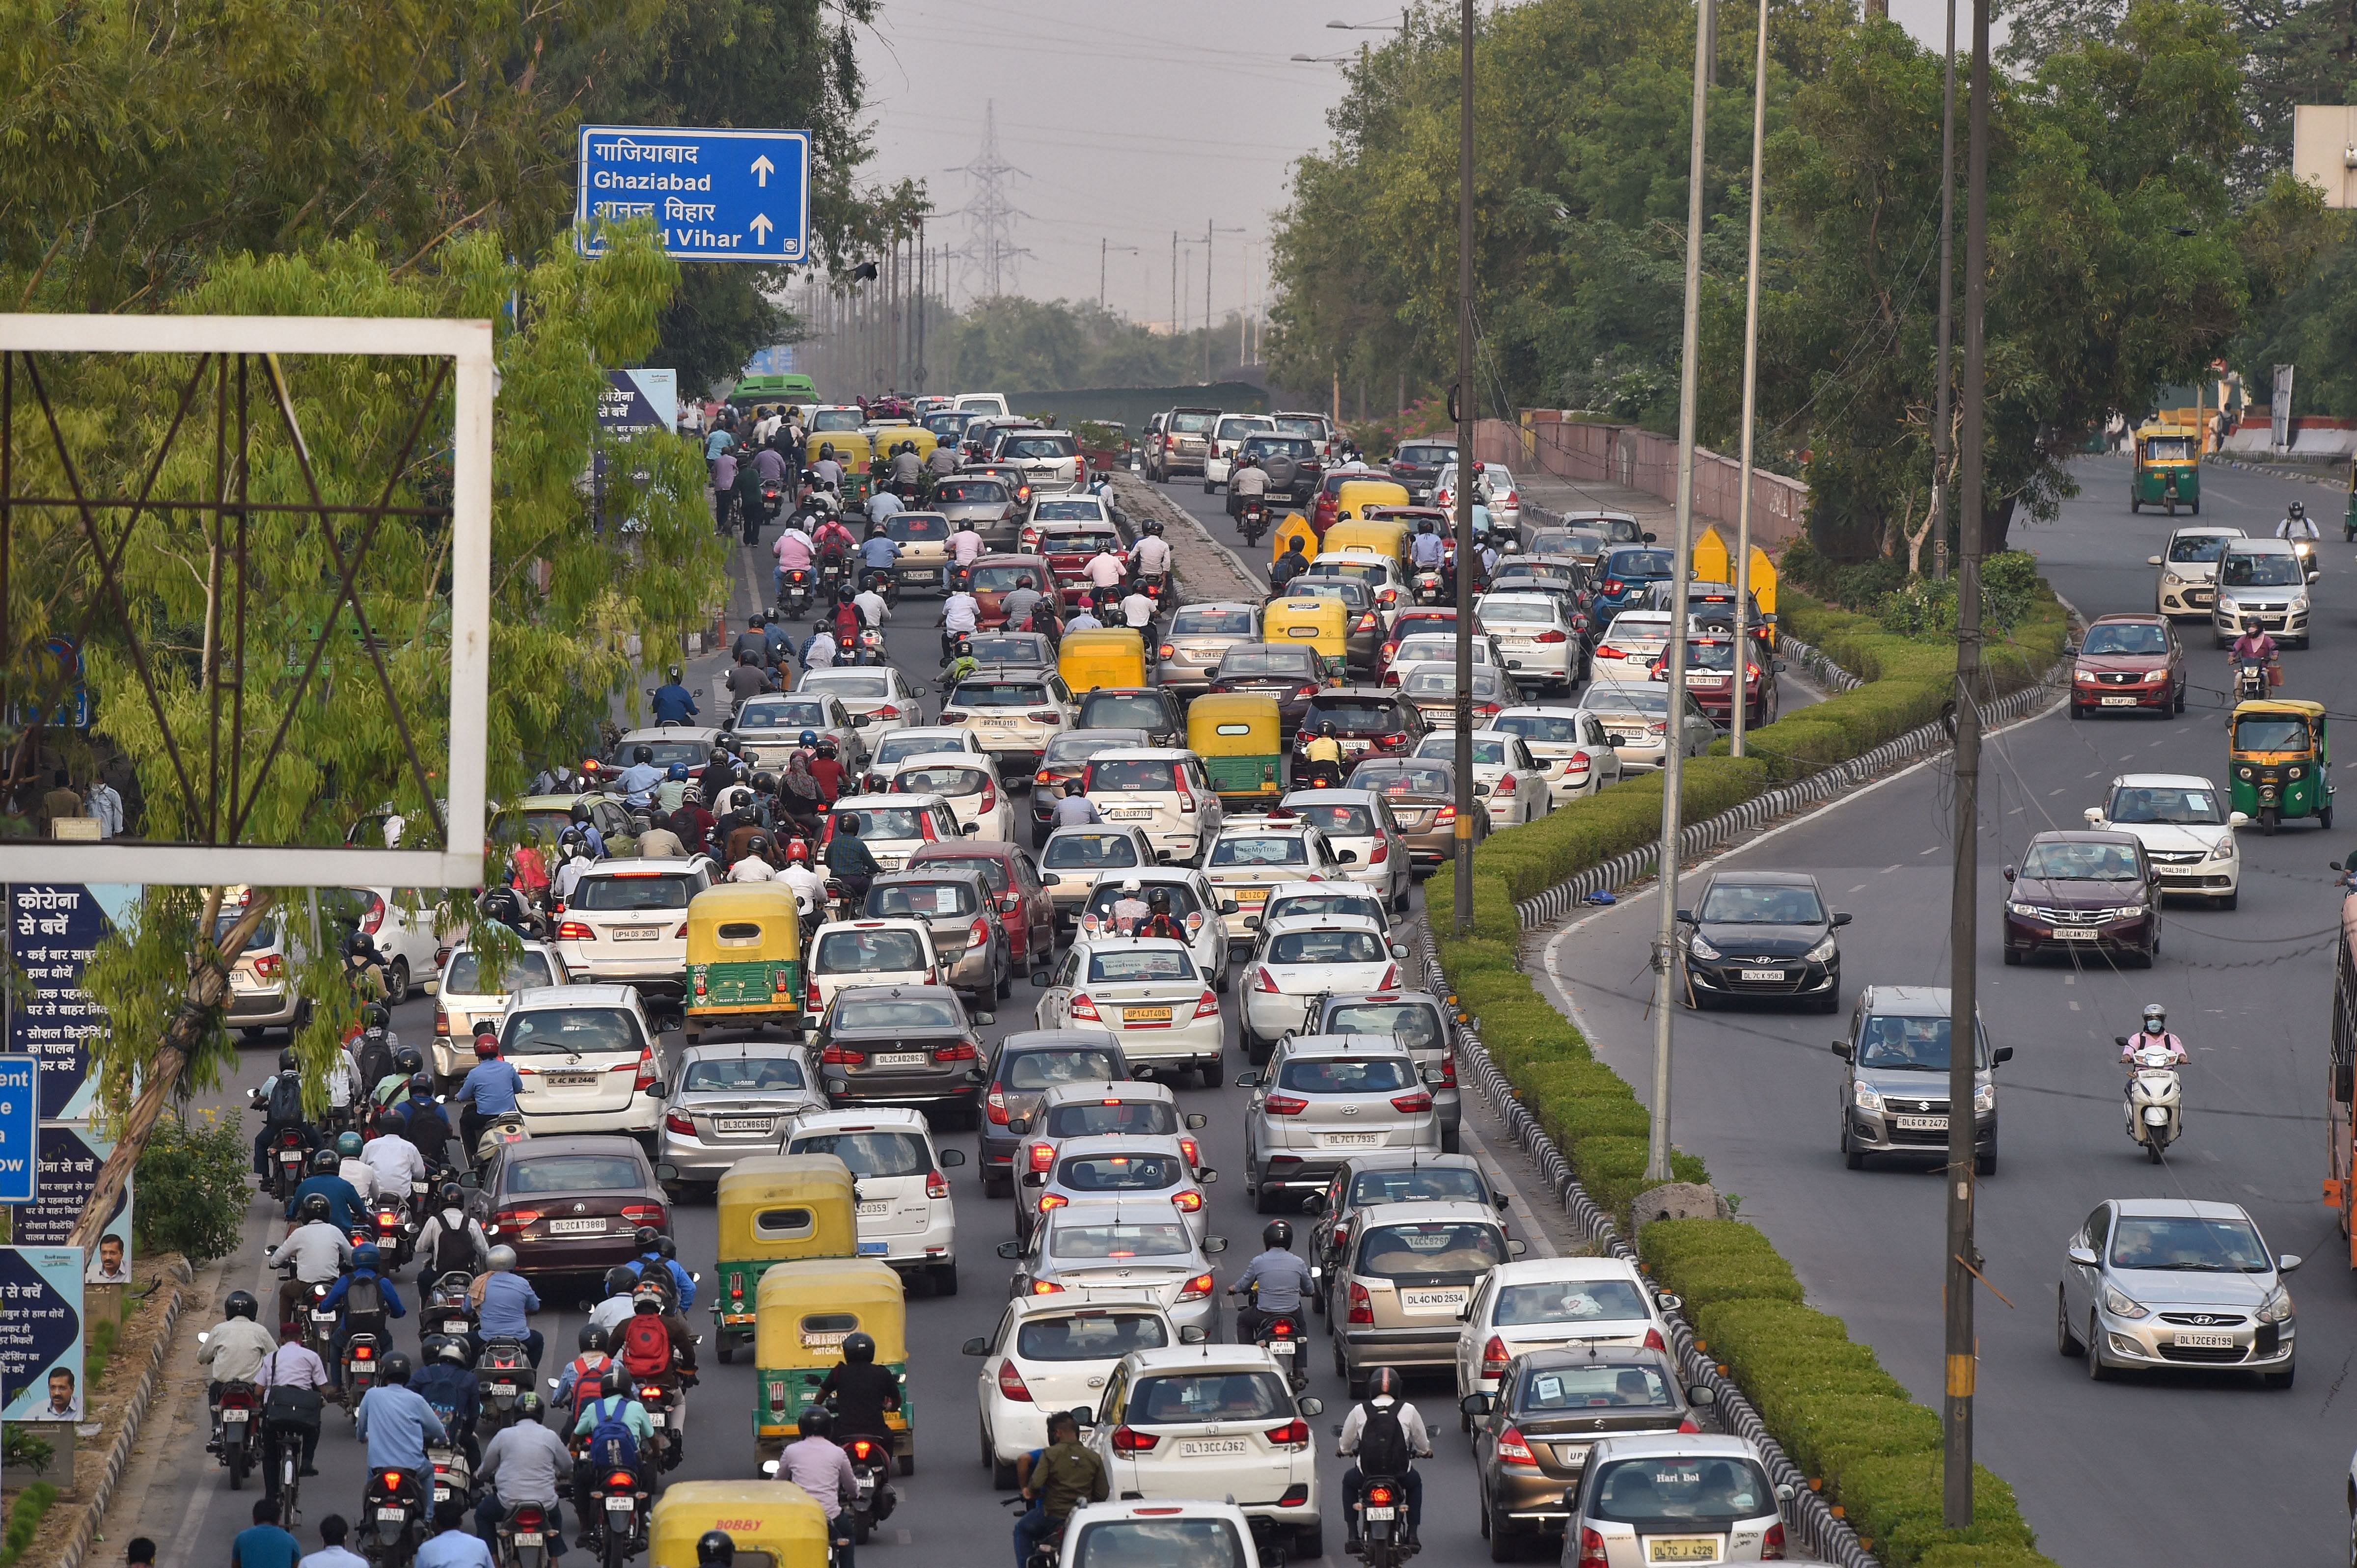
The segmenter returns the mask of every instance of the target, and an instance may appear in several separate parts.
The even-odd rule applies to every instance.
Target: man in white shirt
[[[1168,572],[1171,560],[1171,547],[1161,535],[1157,528],[1141,539],[1132,550],[1130,558],[1141,578],[1158,578]]]
[[[1089,582],[1100,591],[1118,588],[1127,575],[1125,562],[1109,541],[1084,564],[1083,573]]]
[[[102,778],[93,778],[85,796],[87,816],[99,820],[101,839],[113,839],[124,830],[124,810],[121,795]]]
[[[979,606],[975,596],[963,589],[957,589],[945,597],[942,605],[942,626],[948,634],[944,646],[953,646],[956,638],[961,635],[969,635],[978,630]]]
[[[1155,610],[1154,601],[1145,594],[1134,590],[1120,602],[1125,625],[1130,628],[1146,631],[1151,629]]]
[[[325,1366],[318,1355],[302,1343],[302,1325],[292,1319],[279,1326],[280,1343],[264,1362],[253,1380],[264,1394],[265,1412],[269,1407],[268,1390],[280,1387],[313,1389],[323,1396],[332,1387]],[[307,1477],[317,1474],[314,1463],[319,1429],[315,1419],[305,1427],[296,1428],[301,1434],[300,1475]],[[267,1495],[278,1495],[278,1467],[273,1455],[264,1475]],[[273,1442],[284,1440],[271,1432],[265,1416],[264,1438]]]
[[[368,1560],[344,1547],[350,1527],[340,1515],[330,1513],[320,1520],[318,1526],[323,1549],[301,1559],[297,1568],[371,1568]]]
[[[867,514],[872,523],[882,524],[904,508],[899,497],[888,489],[872,494],[867,502]]]
[[[961,520],[952,538],[952,560],[957,566],[971,566],[983,552],[983,542],[971,520]]]
[[[383,1132],[365,1144],[361,1156],[376,1176],[378,1191],[407,1194],[413,1182],[425,1180],[428,1169],[418,1149],[398,1132]]]
[[[826,879],[803,861],[792,861],[778,876],[793,893],[804,919],[814,917],[826,902]]]
[[[881,628],[888,612],[888,604],[871,583],[854,596],[853,604],[859,613],[863,627]]]

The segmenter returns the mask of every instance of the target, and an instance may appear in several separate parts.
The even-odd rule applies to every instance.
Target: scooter
[[[884,635],[879,628],[863,627],[856,636],[851,662],[860,665],[882,666],[889,663]]]
[[[484,1343],[476,1368],[483,1423],[494,1434],[511,1423],[516,1399],[530,1387],[533,1371],[524,1343],[512,1337],[496,1337]]]
[[[813,573],[810,567],[787,568],[783,574],[783,581],[776,603],[778,613],[789,618],[806,613],[810,608],[813,588]]]
[[[1413,593],[1415,603],[1421,607],[1442,603],[1444,591],[1443,574],[1437,567],[1419,569],[1415,572],[1413,582]]]
[[[524,1503],[509,1511],[498,1526],[499,1558],[500,1568],[545,1568],[550,1524],[545,1511],[537,1504]]]
[[[363,1518],[359,1522],[361,1553],[374,1568],[405,1568],[413,1560],[421,1537],[425,1517],[425,1506],[420,1477],[413,1472],[391,1469],[371,1469],[364,1492]]]
[[[643,1498],[639,1477],[633,1471],[617,1466],[599,1466],[591,1471],[590,1494],[580,1508],[581,1530],[596,1533],[597,1560],[602,1568],[622,1568],[628,1558],[644,1551]]]
[[[433,1473],[433,1502],[436,1507],[454,1497],[463,1501],[469,1500],[472,1477],[471,1466],[462,1447],[456,1444],[429,1444],[426,1450],[427,1459]]]
[[[420,1316],[422,1336],[438,1335],[464,1338],[473,1333],[478,1316],[468,1297],[472,1279],[462,1270],[448,1271],[434,1282]]]
[[[341,1402],[348,1413],[356,1410],[358,1403],[375,1384],[380,1360],[377,1336],[368,1330],[350,1334],[345,1344]]]
[[[1296,1315],[1265,1317],[1255,1333],[1255,1343],[1273,1356],[1286,1368],[1291,1389],[1297,1395],[1307,1391],[1308,1380],[1305,1363],[1307,1354],[1306,1329]]]
[[[2270,687],[2270,667],[2266,661],[2254,659],[2238,660],[2236,671],[2236,693],[2238,700],[2262,700],[2267,696]]]
[[[2167,1148],[2181,1135],[2180,1078],[2171,1053],[2159,1047],[2145,1047],[2134,1054],[2126,1112],[2127,1135],[2144,1146],[2151,1164],[2160,1164]],[[2126,1049],[2128,1037],[2116,1036],[2115,1043]]]

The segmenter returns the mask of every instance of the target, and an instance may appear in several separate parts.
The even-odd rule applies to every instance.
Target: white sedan
[[[1228,925],[1232,949],[1245,946],[1259,924],[1261,909],[1274,886],[1288,882],[1349,878],[1344,861],[1320,831],[1290,812],[1280,810],[1265,815],[1229,817],[1206,856],[1203,868],[1210,884],[1222,900],[1233,899],[1240,908]]]
[[[1550,811],[1555,803],[1548,767],[1534,757],[1520,736],[1498,729],[1477,729],[1470,736],[1476,796],[1482,796],[1492,830],[1521,825]],[[1452,731],[1426,736],[1414,755],[1427,759],[1450,760],[1456,757],[1457,736]]]
[[[1534,757],[1548,770],[1549,786],[1558,803],[1591,795],[1621,779],[1620,758],[1598,716],[1576,705],[1533,704],[1507,709],[1490,721],[1490,729],[1520,736]]]
[[[1397,960],[1405,957],[1405,945],[1388,941],[1374,919],[1340,915],[1321,915],[1271,921],[1247,961],[1243,983],[1243,1042],[1253,1063],[1263,1063],[1278,1037],[1301,1028],[1310,999],[1329,993],[1369,993],[1398,988],[1401,973]]]
[[[1016,1297],[1007,1304],[993,1334],[966,1340],[963,1353],[984,1359],[976,1384],[984,1442],[989,1451],[996,1486],[1003,1491],[1015,1488],[1017,1458],[1046,1444],[1046,1412],[1094,1404],[1113,1367],[1131,1351],[1202,1342],[1200,1328],[1176,1329],[1166,1308],[1147,1301],[1077,1305],[1062,1293]]]
[[[917,756],[931,757],[952,752],[982,753],[984,749],[979,739],[972,731],[959,726],[905,726],[887,733],[875,743],[861,788],[871,793],[884,790],[899,765]]]
[[[1544,683],[1568,693],[1578,681],[1579,630],[1574,624],[1574,612],[1565,597],[1533,591],[1529,593],[1491,593],[1476,603],[1476,621],[1480,630],[1494,637],[1508,666],[1526,686]]]
[[[2114,778],[2104,806],[2086,808],[2084,816],[2090,829],[2129,832],[2142,843],[2158,877],[2163,896],[2200,897],[2217,908],[2234,909],[2239,900],[2239,863],[2234,830],[2250,819],[2229,810],[2226,797],[2207,779],[2198,775],[2126,774]]]
[[[1006,842],[1012,838],[1014,817],[1010,794],[1000,778],[996,761],[985,752],[952,751],[906,758],[892,770],[887,789],[888,793],[934,795],[946,800],[964,833],[985,842]]]
[[[871,744],[891,731],[920,722],[924,686],[909,682],[900,671],[891,666],[854,666],[839,665],[805,671],[795,688],[796,693],[837,697],[850,714],[868,719],[866,729]]]
[[[1131,1069],[1169,1073],[1199,1072],[1206,1088],[1220,1082],[1223,1029],[1219,999],[1185,943],[1171,940],[1111,938],[1076,940],[1047,978],[1045,992],[1035,1008],[1035,1026],[1042,1030],[1090,1028],[1105,1030],[1119,1039]]]
[[[1185,866],[1157,865],[1103,875],[1080,907],[1077,932],[1082,940],[1111,939],[1118,935],[1113,925],[1112,908],[1124,896],[1124,883],[1134,879],[1141,885],[1139,897],[1150,906],[1157,888],[1168,896],[1171,916],[1186,928],[1188,946],[1200,972],[1212,977],[1215,991],[1228,989],[1229,927],[1222,898],[1200,870]]]

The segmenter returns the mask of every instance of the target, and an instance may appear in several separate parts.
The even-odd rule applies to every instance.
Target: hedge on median
[[[1647,1267],[1682,1299],[1701,1342],[1727,1367],[1795,1462],[1827,1489],[1872,1551],[1891,1568],[2053,1568],[2034,1546],[2008,1486],[1977,1468],[1975,1526],[1953,1532],[1942,1526],[1939,1423],[1834,1316],[1809,1308],[1795,1273],[1758,1229],[1728,1219],[1650,1223],[1637,1236]],[[1427,914],[1457,1004],[1479,1022],[1483,1045],[1516,1096],[1550,1135],[1589,1197],[1627,1231],[1631,1203],[1646,1187],[1649,1115],[1631,1090],[1521,971],[1519,902],[1617,856],[1659,843],[1663,780],[1658,772],[1630,779],[1487,840],[1473,856],[1471,936],[1454,937],[1454,879],[1445,869],[1426,884]],[[1781,625],[1867,682],[1750,734],[1744,759],[1716,752],[1687,763],[1680,793],[1686,822],[1698,822],[1807,773],[1853,758],[1938,717],[1953,689],[1953,646],[1894,635],[1874,618],[1832,608],[1788,590]],[[1991,698],[2031,685],[2062,656],[2068,614],[2041,582],[2029,613],[1986,655]],[[1674,1180],[1707,1182],[1702,1159],[1673,1151]]]

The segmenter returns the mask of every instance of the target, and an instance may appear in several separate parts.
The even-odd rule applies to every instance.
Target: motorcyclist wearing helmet
[[[360,1402],[355,1420],[355,1434],[366,1444],[370,1471],[397,1470],[416,1482],[428,1473],[427,1444],[449,1443],[451,1437],[430,1403],[411,1386],[412,1369],[409,1357],[397,1353],[384,1358],[379,1380]]]
[[[1101,592],[1117,589],[1129,577],[1129,561],[1119,549],[1117,537],[1108,533],[1103,538],[1096,553],[1084,562],[1082,571],[1086,580]]]
[[[231,1293],[224,1304],[225,1318],[210,1331],[198,1353],[198,1360],[212,1369],[208,1387],[209,1406],[214,1413],[212,1434],[207,1446],[209,1452],[217,1452],[220,1446],[219,1402],[223,1387],[231,1383],[255,1383],[263,1364],[276,1348],[275,1337],[257,1322],[259,1305],[255,1297],[242,1289]]]
[[[368,1197],[361,1195],[353,1183],[339,1174],[340,1159],[335,1148],[316,1149],[311,1157],[311,1172],[296,1189],[285,1205],[285,1219],[295,1220],[304,1201],[315,1193],[328,1198],[330,1221],[348,1231],[369,1225]]]
[[[1172,553],[1170,545],[1163,536],[1164,527],[1158,520],[1149,519],[1145,523],[1143,535],[1130,551],[1128,560],[1135,579],[1141,587],[1151,588],[1164,582],[1170,568]]]
[[[445,1182],[437,1192],[436,1207],[424,1223],[414,1250],[422,1263],[418,1277],[422,1284],[456,1271],[475,1275],[489,1268],[490,1244],[479,1222],[466,1211],[463,1190],[457,1182]]]
[[[1144,900],[1142,881],[1135,875],[1124,878],[1116,899],[1110,908],[1110,918],[1117,934],[1126,937],[1137,934],[1137,927],[1151,915],[1151,907]]]
[[[651,819],[646,829],[639,835],[638,845],[640,857],[651,860],[688,858],[685,842],[673,826],[673,815],[659,811]],[[683,798],[686,785],[680,786]],[[684,775],[684,768],[679,769]]]
[[[634,1315],[634,1293],[641,1282],[631,1265],[622,1264],[609,1269],[602,1279],[603,1296],[590,1311],[587,1323],[606,1334],[609,1349],[615,1347],[623,1326]]]
[[[296,1305],[307,1299],[312,1286],[336,1283],[355,1255],[348,1232],[334,1221],[331,1201],[326,1194],[315,1193],[300,1200],[297,1214],[299,1225],[265,1254],[265,1266],[289,1271],[278,1290],[278,1319],[293,1318]]]
[[[1082,781],[1076,779],[1066,781],[1061,797],[1054,802],[1053,822],[1055,827],[1083,826],[1101,822],[1103,819],[1097,808],[1085,793]]]
[[[350,1271],[336,1281],[319,1305],[320,1309],[335,1311],[339,1317],[332,1342],[336,1358],[330,1368],[330,1378],[339,1386],[346,1347],[352,1333],[366,1332],[375,1335],[381,1347],[388,1344],[387,1319],[405,1317],[407,1312],[393,1282],[379,1273],[380,1252],[373,1243],[350,1249]]]
[[[834,818],[836,830],[825,847],[825,860],[834,880],[840,884],[854,908],[862,905],[872,878],[882,869],[859,837],[860,826],[857,815],[845,811]]]
[[[770,864],[770,855],[774,853],[769,835],[757,828],[746,841],[745,853],[732,863],[726,880],[731,883],[768,882],[776,878],[776,867]]]
[[[569,829],[579,831],[587,845],[591,860],[607,859],[608,852],[602,833],[596,824],[589,801],[584,798],[576,798],[568,808]]]
[[[1042,598],[1028,573],[1019,573],[1016,586],[1001,595],[1001,606],[1005,625],[1009,629],[1021,629],[1028,624]]]
[[[516,1270],[517,1256],[512,1247],[502,1244],[490,1247],[485,1271],[472,1282],[468,1294],[479,1316],[469,1349],[479,1359],[483,1343],[492,1337],[521,1341],[536,1373],[546,1348],[544,1334],[530,1326],[527,1314],[539,1309],[543,1304],[529,1283]]]
[[[959,633],[950,647],[950,658],[943,670],[942,679],[947,688],[954,688],[956,684],[976,672],[980,667],[974,652],[974,645],[970,634]]]
[[[318,1133],[306,1116],[301,1093],[301,1074],[295,1049],[291,1046],[281,1050],[278,1069],[253,1090],[251,1104],[264,1112],[264,1123],[253,1144],[253,1169],[267,1187],[272,1178],[272,1152],[283,1132],[296,1132],[306,1158],[320,1143]]]
[[[1236,1328],[1238,1342],[1252,1344],[1262,1324],[1272,1317],[1292,1317],[1298,1321],[1305,1295],[1315,1289],[1308,1267],[1292,1253],[1293,1230],[1289,1223],[1278,1219],[1264,1229],[1265,1251],[1254,1258],[1226,1294],[1248,1295],[1248,1304],[1238,1310]]]
[[[660,1280],[669,1280],[668,1294],[676,1301],[680,1311],[693,1310],[696,1300],[696,1283],[691,1273],[676,1261],[676,1245],[671,1237],[641,1225],[633,1237],[639,1253],[630,1267],[643,1279],[653,1270]]]
[[[634,1384],[619,1362],[608,1364],[597,1398],[583,1405],[570,1430],[576,1437],[588,1437],[602,1423],[614,1422],[627,1428],[632,1435],[636,1454],[630,1464],[644,1487],[644,1478],[651,1470],[650,1452],[655,1431],[644,1406],[637,1399]],[[593,1491],[592,1467],[587,1456],[575,1459],[572,1496],[582,1508],[585,1529],[594,1530],[603,1522],[590,1512],[589,1503]]]
[[[1040,1541],[1061,1532],[1073,1509],[1085,1503],[1104,1501],[1110,1495],[1109,1479],[1103,1460],[1079,1439],[1078,1412],[1060,1410],[1049,1415],[1047,1425],[1048,1444],[1028,1466],[1022,1477],[1021,1495],[1034,1505],[1018,1519],[1013,1530],[1013,1545],[1017,1568],[1028,1568],[1031,1554]]]
[[[1232,516],[1240,514],[1246,500],[1253,498],[1265,498],[1268,489],[1267,471],[1261,466],[1257,452],[1248,450],[1238,455],[1232,462],[1229,488],[1231,496],[1230,511]]]
[[[662,772],[653,765],[654,753],[651,746],[641,744],[633,747],[630,766],[623,769],[612,786],[633,805],[650,804],[655,787],[662,781]]]
[[[667,671],[667,682],[655,690],[651,700],[653,716],[658,724],[685,725],[700,713],[692,693],[683,684],[683,671],[679,665],[673,665]]]
[[[657,786],[654,803],[660,813],[667,814],[676,811],[682,802],[691,774],[685,762],[674,761],[666,768],[662,782]],[[650,854],[641,843],[640,853],[643,857]]]
[[[899,1381],[889,1369],[875,1363],[876,1341],[865,1332],[853,1332],[842,1343],[843,1359],[824,1376],[817,1395],[834,1412],[837,1440],[862,1435],[877,1439],[889,1447],[893,1436],[885,1413],[903,1408]]]
[[[1286,591],[1293,581],[1308,570],[1309,564],[1304,539],[1297,533],[1288,539],[1286,553],[1270,567],[1270,580],[1275,592],[1281,595]]]
[[[514,1402],[512,1422],[485,1445],[474,1472],[475,1482],[489,1484],[475,1509],[477,1533],[487,1542],[496,1541],[498,1526],[513,1509],[536,1504],[546,1515],[550,1558],[553,1562],[564,1552],[557,1481],[570,1471],[573,1456],[562,1437],[544,1422],[544,1407],[540,1393],[527,1388]]]
[[[519,1069],[502,1058],[497,1035],[478,1034],[474,1039],[478,1062],[468,1072],[453,1100],[462,1106],[460,1137],[470,1155],[477,1145],[484,1120],[515,1113],[522,1084]]]
[[[591,1322],[581,1328],[577,1339],[580,1353],[565,1366],[557,1381],[554,1397],[558,1405],[577,1414],[580,1404],[597,1393],[607,1368],[611,1362],[608,1330]]]
[[[2307,541],[2313,542],[2321,539],[2320,532],[2315,521],[2308,516],[2303,502],[2294,501],[2289,504],[2285,517],[2276,527],[2274,537],[2294,542]]]
[[[472,1467],[479,1467],[481,1452],[477,1431],[481,1407],[480,1391],[468,1342],[458,1336],[426,1336],[421,1342],[421,1364],[410,1385],[433,1406],[447,1432],[461,1444]]]
[[[1188,941],[1189,936],[1186,926],[1173,915],[1171,896],[1168,886],[1157,886],[1147,895],[1148,915],[1136,928],[1134,933],[1136,937]]]
[[[393,1112],[380,1113],[375,1124],[377,1135],[365,1144],[361,1155],[375,1174],[380,1193],[394,1194],[405,1199],[413,1183],[425,1180],[431,1173],[421,1153],[404,1134],[402,1119]]]
[[[683,1390],[695,1382],[693,1352],[694,1331],[676,1310],[668,1293],[654,1277],[639,1279],[630,1294],[631,1316],[621,1326],[614,1339],[615,1357],[626,1375],[642,1389],[651,1384],[670,1391],[673,1398],[662,1441],[671,1452],[664,1461],[664,1468],[673,1467],[683,1453],[687,1413]]]
[[[791,890],[805,924],[817,914],[826,901],[826,878],[812,866],[808,846],[802,839],[796,838],[788,842],[785,852],[787,864],[776,879]]]
[[[390,1066],[371,1085],[368,1106],[372,1126],[379,1112],[396,1110],[407,1096],[411,1079],[425,1069],[423,1057],[414,1047],[396,1047],[392,1053]]]
[[[734,1568],[735,1550],[733,1539],[724,1531],[716,1529],[703,1533],[696,1541],[697,1568]]]
[[[798,1421],[798,1438],[781,1450],[776,1478],[794,1483],[826,1510],[831,1534],[837,1535],[839,1568],[852,1568],[852,1548],[845,1513],[856,1498],[857,1481],[847,1454],[834,1437],[834,1421],[824,1405],[814,1403],[803,1410]]]
[[[2158,1003],[2145,1006],[2137,1031],[2126,1037],[2120,1058],[2123,1063],[2131,1063],[2138,1053],[2147,1050],[2159,1050],[2167,1052],[2174,1064],[2183,1064],[2189,1058],[2179,1036],[2168,1030],[2166,1009]]]
[[[358,1131],[348,1131],[338,1135],[334,1147],[339,1158],[337,1173],[351,1185],[364,1206],[374,1203],[381,1195],[378,1189],[376,1174],[361,1156],[365,1144]]]
[[[1446,546],[1430,518],[1418,519],[1415,532],[1410,542],[1410,560],[1415,568],[1420,571],[1438,571],[1443,564]]]
[[[1433,1455],[1428,1430],[1416,1408],[1405,1401],[1402,1375],[1391,1367],[1373,1368],[1367,1380],[1368,1397],[1353,1408],[1343,1423],[1337,1443],[1337,1455],[1358,1459],[1343,1476],[1344,1509],[1349,1550],[1355,1550],[1361,1537],[1359,1506],[1368,1478],[1396,1480],[1405,1490],[1408,1505],[1406,1541],[1414,1543],[1418,1538],[1422,1488],[1420,1475],[1414,1469],[1413,1459]]]
[[[462,1159],[454,1160],[448,1151],[455,1137],[448,1117],[435,1097],[433,1077],[422,1070],[410,1076],[408,1097],[394,1108],[402,1121],[404,1135],[427,1158],[430,1166],[456,1168],[467,1163]]]
[[[344,939],[341,947],[345,982],[362,1004],[382,1003],[389,994],[389,984],[381,956],[373,941],[365,932],[353,931]]]

